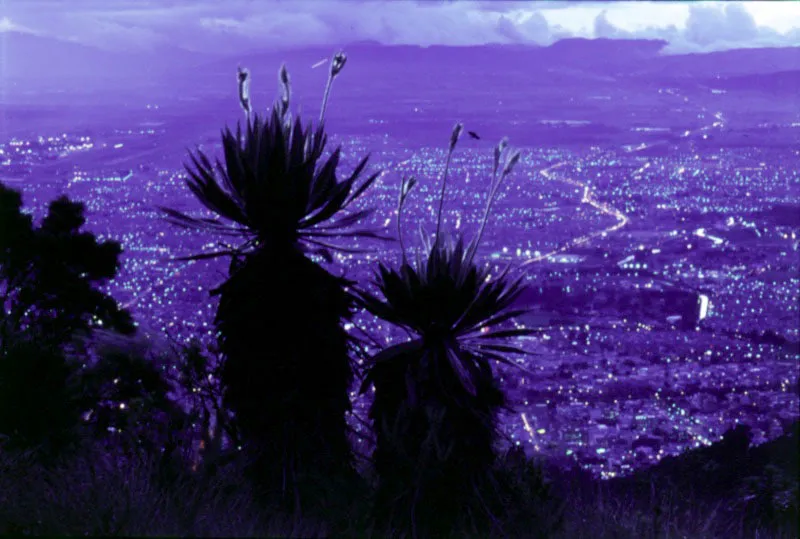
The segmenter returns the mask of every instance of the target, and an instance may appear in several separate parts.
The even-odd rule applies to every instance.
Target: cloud
[[[169,42],[168,37],[155,29],[144,26],[121,23],[104,19],[97,19],[92,26],[92,31],[90,39],[83,33],[75,33],[68,35],[60,36],[72,40],[98,46],[107,50],[118,51],[124,51],[134,49],[151,50]]]
[[[496,26],[497,15],[480,8],[478,3],[465,1],[447,2],[380,2],[371,1],[359,3],[359,9],[341,9],[354,4],[330,2],[318,7],[316,16],[328,26],[331,34],[340,42],[369,39],[389,44],[415,44],[424,46],[437,44],[464,45],[497,42],[505,42],[509,39],[500,33]]]
[[[532,13],[526,18],[519,23],[519,30],[525,37],[527,41],[531,41],[543,45],[551,43],[554,39],[554,32],[555,28],[551,28],[550,24],[540,10]]]
[[[164,38],[177,45],[196,50],[216,51],[258,47],[283,48],[371,39],[391,44],[440,44],[461,45],[508,41],[496,28],[497,14],[485,8],[482,3],[470,1],[442,2],[325,1],[311,2],[287,2],[275,0],[227,0],[224,4],[200,0],[194,3],[174,1],[168,8],[155,3],[116,3],[82,2],[75,0],[68,10],[66,2],[47,2],[47,10],[31,9],[32,4],[17,4],[16,15],[56,37],[80,36],[85,43],[107,48],[137,47],[135,32],[141,32],[139,46],[146,46],[149,40]],[[114,28],[122,34],[119,42],[112,39]],[[506,2],[493,2],[493,9],[501,8]]]
[[[800,36],[795,32],[781,33],[769,27],[757,25],[753,16],[741,3],[728,3],[723,6],[691,6],[684,30],[668,37],[670,44],[664,51],[669,53],[706,52],[737,47],[800,46]]]
[[[539,11],[523,16],[521,21],[515,22],[508,15],[501,15],[498,19],[496,25],[496,29],[499,34],[514,43],[533,43],[541,45],[547,45],[553,41],[553,34],[547,20]]]
[[[13,23],[50,36],[75,39],[107,49],[153,48],[168,44],[206,52],[230,52],[256,48],[284,48],[321,44],[337,45],[356,40],[375,40],[386,44],[451,45],[470,45],[488,43],[528,43],[547,44],[564,37],[575,36],[621,38],[627,37],[667,39],[670,52],[708,51],[734,47],[800,45],[800,10],[787,5],[784,11],[798,20],[795,28],[782,33],[757,22],[753,14],[760,14],[762,22],[781,20],[774,8],[766,11],[756,2],[679,4],[655,2],[539,2],[496,0],[405,0],[399,1],[359,0],[227,0],[223,3],[216,0],[6,0],[2,5]]]
[[[603,10],[596,18],[594,22],[594,36],[600,38],[609,38],[622,37],[623,32],[609,21],[607,15],[607,11]]]
[[[731,4],[722,9],[700,6],[691,6],[685,34],[687,41],[702,46],[708,46],[721,41],[726,42],[732,42],[752,39],[758,36],[758,30],[752,17],[743,6],[736,4]]]
[[[518,43],[526,40],[517,27],[510,18],[505,15],[501,15],[498,20],[496,26],[497,32],[502,36],[507,38],[511,43]]]
[[[18,24],[7,17],[0,18],[0,33],[9,32],[32,33],[36,33],[31,29],[26,27]]]
[[[680,26],[673,24],[662,26],[649,25],[628,29],[622,28],[612,20],[610,10],[603,9],[595,18],[593,37],[620,38],[664,39],[670,43],[664,50],[666,54],[701,52],[708,52],[733,48],[761,47],[766,46],[800,46],[800,31],[795,30],[785,33],[781,33],[770,27],[757,25],[753,14],[741,3],[715,4],[706,2],[699,5],[687,5],[688,13],[684,24]],[[626,14],[617,9],[613,14],[616,20],[622,21]]]

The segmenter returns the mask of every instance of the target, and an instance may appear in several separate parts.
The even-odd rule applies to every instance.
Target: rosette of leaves
[[[372,210],[351,208],[380,174],[365,175],[368,157],[362,158],[350,175],[339,179],[340,147],[323,158],[327,140],[323,121],[332,82],[345,64],[346,57],[339,52],[333,59],[317,128],[292,119],[289,110],[291,94],[289,76],[284,65],[279,72],[281,95],[265,119],[251,108],[247,71],[238,70],[239,99],[246,115],[245,127],[222,131],[223,160],[213,160],[199,151],[190,156],[188,188],[205,207],[217,216],[204,219],[162,207],[168,220],[180,226],[200,229],[212,236],[227,236],[236,242],[212,253],[199,253],[184,260],[198,260],[223,256],[231,257],[228,279],[211,293],[220,297],[215,321],[223,363],[221,377],[225,392],[225,406],[233,413],[243,446],[258,462],[251,474],[266,491],[275,492],[296,511],[307,502],[317,506],[321,496],[302,493],[304,484],[311,493],[321,477],[352,474],[352,459],[345,414],[350,408],[349,388],[354,376],[351,355],[356,344],[342,326],[352,316],[353,300],[347,288],[353,283],[328,271],[308,255],[317,255],[332,263],[332,252],[360,252],[359,240],[382,237],[369,228],[357,226],[368,218]],[[337,238],[350,240],[348,247],[336,242]]]
[[[473,261],[501,183],[512,171],[521,154],[509,151],[501,168],[501,157],[507,145],[504,139],[495,149],[492,182],[484,216],[477,234],[466,246],[462,237],[455,239],[442,231],[442,211],[451,156],[463,129],[459,123],[452,133],[444,174],[435,239],[421,231],[422,248],[411,262],[406,254],[399,222],[405,202],[416,180],[403,179],[398,206],[398,231],[403,257],[399,268],[378,264],[375,286],[381,295],[360,291],[360,302],[370,313],[412,334],[411,340],[387,348],[371,358],[361,391],[374,384],[375,392],[369,414],[377,434],[373,459],[378,481],[375,503],[376,526],[414,537],[436,536],[460,529],[480,530],[498,522],[486,497],[497,491],[492,469],[496,458],[497,414],[508,402],[493,372],[492,361],[517,366],[508,356],[525,352],[509,343],[509,339],[533,334],[536,330],[507,325],[525,310],[513,308],[523,288],[522,277],[510,278],[510,266],[495,276],[488,268]]]

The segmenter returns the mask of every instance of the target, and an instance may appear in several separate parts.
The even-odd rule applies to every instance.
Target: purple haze
[[[548,45],[388,46],[368,40],[345,45],[349,61],[333,92],[327,128],[345,151],[344,170],[369,151],[373,167],[387,170],[364,203],[379,206],[373,224],[394,231],[394,207],[401,174],[415,174],[422,182],[409,205],[405,224],[430,223],[451,125],[460,120],[481,139],[464,138],[455,154],[446,225],[461,230],[473,228],[486,195],[491,148],[504,135],[524,154],[501,196],[481,254],[493,266],[515,261],[529,271],[531,289],[524,301],[538,308],[525,322],[553,326],[546,338],[522,343],[542,354],[526,362],[535,379],[501,372],[518,412],[505,419],[505,431],[528,451],[575,459],[600,474],[621,473],[715,439],[736,422],[749,423],[761,440],[776,436],[787,422],[798,417],[797,381],[800,218],[800,111],[797,100],[800,60],[797,47],[733,49],[706,54],[666,55],[666,40],[569,38]],[[206,292],[224,277],[225,263],[175,264],[167,259],[212,247],[216,240],[170,228],[160,218],[154,205],[200,210],[182,181],[186,147],[218,148],[220,127],[241,120],[234,79],[238,63],[252,70],[254,105],[264,110],[277,95],[276,72],[284,60],[292,78],[295,105],[306,119],[316,118],[332,46],[319,46],[236,54],[199,54],[161,42],[155,51],[114,52],[13,31],[0,34],[7,50],[0,81],[0,180],[22,190],[38,216],[48,201],[62,193],[87,203],[90,229],[123,242],[126,267],[111,288],[149,332],[210,336],[215,305]],[[339,261],[353,275],[364,279],[376,258],[396,259],[398,248],[374,245],[374,255]],[[375,321],[363,316],[362,325],[379,334]]]

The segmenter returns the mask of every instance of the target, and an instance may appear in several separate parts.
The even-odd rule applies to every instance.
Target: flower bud
[[[288,111],[291,93],[291,89],[289,75],[285,64],[283,64],[279,71],[279,83],[281,87],[282,94],[281,99],[281,108],[280,110],[282,116]]]
[[[453,150],[463,131],[463,123],[457,123],[454,127],[451,135],[450,142],[450,150]]]
[[[416,178],[412,176],[410,177],[404,177],[402,181],[401,188],[401,198],[405,198],[411,190],[416,184]]]
[[[245,113],[249,114],[251,110],[249,94],[249,72],[240,66],[238,68],[237,78],[240,104]]]
[[[520,154],[519,150],[514,150],[510,157],[506,161],[503,171],[503,176],[508,175],[512,171],[514,166],[516,165],[520,158]]]
[[[494,150],[494,168],[493,170],[495,175],[496,175],[499,165],[501,155],[505,148],[507,147],[508,143],[507,137],[504,137],[497,145]]]
[[[343,68],[346,62],[346,55],[342,52],[338,52],[340,53],[335,54],[332,60],[330,69],[331,77],[336,77]]]

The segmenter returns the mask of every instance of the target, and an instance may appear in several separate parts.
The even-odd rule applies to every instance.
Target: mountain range
[[[773,80],[783,92],[792,86],[800,72],[800,47],[739,49],[703,54],[666,55],[662,52],[667,42],[659,40],[595,39],[569,38],[544,46],[531,45],[439,46],[382,45],[376,42],[355,42],[343,47],[351,61],[352,77],[399,73],[409,76],[422,76],[428,67],[445,74],[483,71],[487,80],[499,73],[511,74],[521,72],[548,77],[559,76],[589,81],[598,79],[613,80],[618,77],[631,77],[643,80],[663,81],[670,80],[718,81],[731,87],[769,90]],[[310,70],[310,66],[330,57],[336,47],[318,46],[299,49],[246,51],[235,56],[201,54],[174,47],[167,47],[141,52],[111,52],[77,43],[15,31],[0,32],[0,81],[7,99],[25,91],[99,91],[124,88],[133,92],[171,82],[182,88],[196,88],[219,78],[228,86],[238,64],[269,73],[272,80],[281,62],[287,62],[294,77],[323,77],[328,68]],[[491,79],[480,83],[491,85]]]

